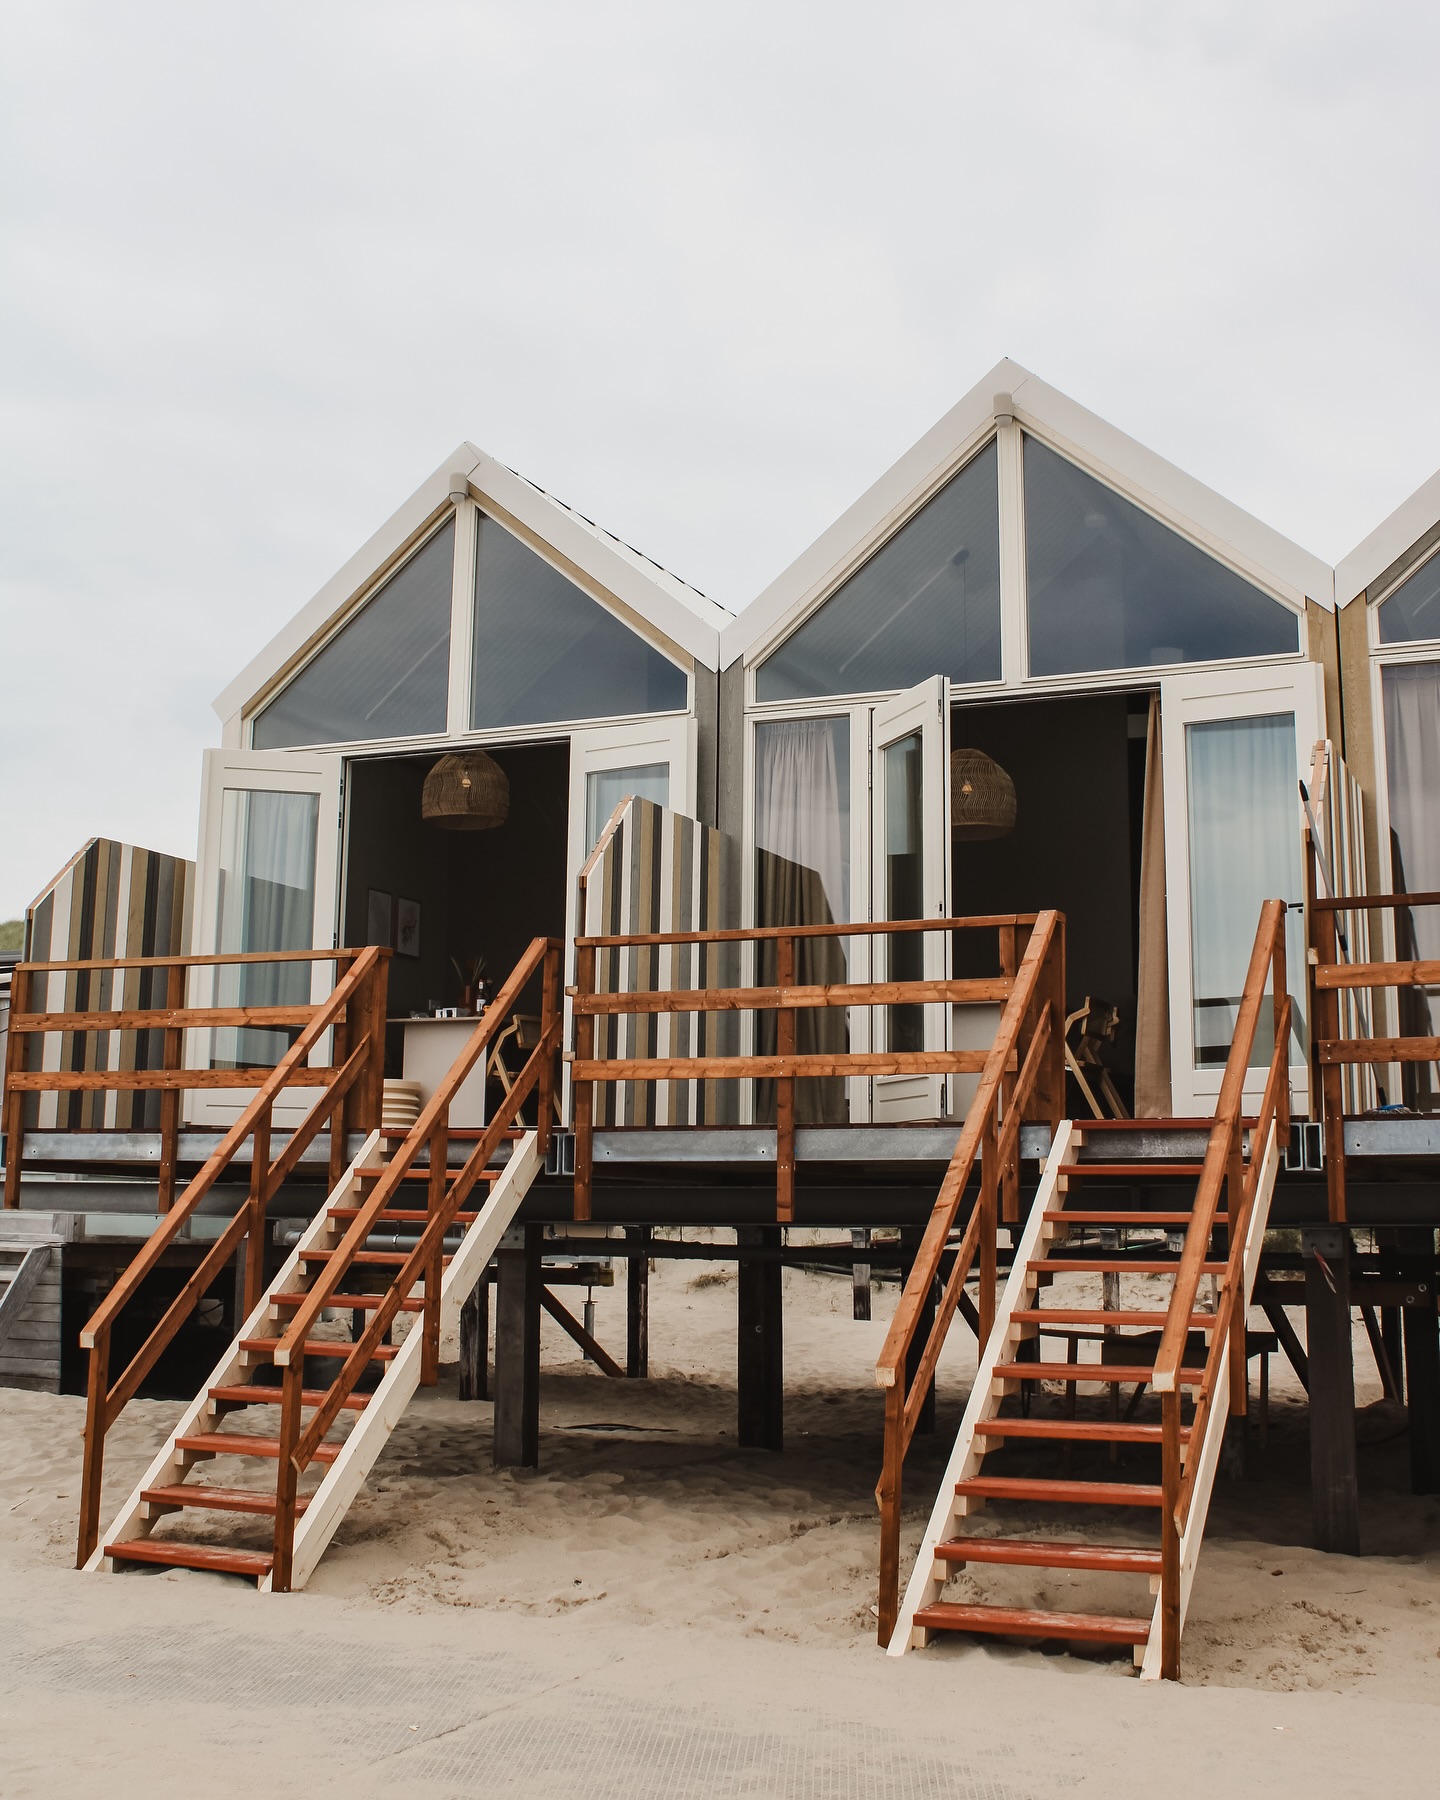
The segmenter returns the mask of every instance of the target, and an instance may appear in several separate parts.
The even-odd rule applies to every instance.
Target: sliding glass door
[[[1321,733],[1322,697],[1319,666],[1178,677],[1161,682],[1170,993],[1172,1113],[1180,1117],[1212,1113],[1232,1040],[1261,906],[1266,899],[1281,898],[1297,906],[1287,920],[1287,955],[1293,1014],[1290,1060],[1296,1102],[1303,1107],[1306,1081],[1302,846],[1298,781],[1308,779],[1313,746]],[[1246,1097],[1257,1100],[1273,1047],[1274,1017],[1267,999],[1253,1049]]]

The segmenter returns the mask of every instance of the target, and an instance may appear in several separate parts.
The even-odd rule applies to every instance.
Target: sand
[[[543,1693],[581,1680],[565,1707],[600,1703],[583,1684],[609,1669],[608,1703],[716,1707],[724,1720],[775,1714],[779,1742],[827,1704],[846,1720],[910,1721],[906,1732],[942,1744],[975,1793],[1002,1775],[983,1761],[979,1721],[1010,1719],[1026,1754],[1005,1762],[1005,1793],[1203,1791],[1211,1758],[1238,1744],[1268,1793],[1361,1793],[1382,1763],[1391,1794],[1432,1793],[1440,1733],[1440,1498],[1410,1496],[1404,1420],[1383,1402],[1362,1337],[1358,1346],[1364,1557],[1328,1557],[1310,1550],[1304,1399],[1281,1361],[1274,1366],[1268,1443],[1246,1478],[1218,1486],[1183,1648],[1184,1684],[1161,1692],[1136,1680],[1127,1660],[949,1639],[899,1663],[882,1658],[872,1642],[881,1403],[871,1375],[895,1289],[878,1289],[875,1321],[852,1320],[848,1280],[786,1271],[786,1451],[740,1450],[735,1440],[733,1273],[693,1263],[657,1264],[651,1291],[652,1379],[634,1383],[603,1378],[548,1319],[544,1323],[540,1470],[498,1473],[490,1467],[491,1406],[457,1401],[452,1374],[415,1401],[303,1596],[265,1598],[233,1579],[178,1572],[85,1578],[71,1572],[83,1401],[0,1390],[0,1586],[11,1644],[132,1633],[136,1620],[200,1634],[223,1685],[226,1633],[300,1634],[326,1667],[326,1644],[407,1645],[413,1659],[521,1655]],[[4,1739],[31,1759],[0,1793],[90,1792],[72,1722],[95,1710],[71,1689],[38,1693],[4,1720]],[[941,1366],[938,1432],[918,1441],[907,1468],[907,1550],[918,1539],[963,1403],[975,1357],[967,1332],[955,1330]],[[193,1719],[168,1718],[161,1700],[137,1705],[136,1740],[115,1715],[117,1754],[147,1794],[198,1790],[155,1783],[154,1733],[209,1744],[228,1705],[208,1691]],[[1077,1577],[986,1572],[956,1594],[1136,1610],[1139,1583],[1073,1585]],[[144,1401],[129,1406],[110,1439],[105,1500],[118,1504],[179,1411],[179,1403]],[[614,1792],[811,1792],[767,1776],[651,1789],[636,1763]],[[863,1754],[838,1765],[836,1793],[953,1791],[854,1778]],[[624,1342],[619,1290],[597,1290],[599,1337],[617,1350]],[[499,1772],[495,1784],[452,1791],[548,1792],[545,1770]],[[24,1657],[0,1673],[7,1696],[27,1692]],[[1194,1738],[1182,1767],[1164,1747],[1175,1730]],[[275,1771],[252,1744],[250,1774],[273,1782]],[[106,1718],[141,1689],[93,1701]],[[1123,1732],[1123,1774],[1103,1746]],[[1303,1738],[1303,1751],[1271,1745],[1265,1736]],[[1224,1785],[1252,1792],[1232,1765]],[[369,1791],[359,1762],[349,1791]]]

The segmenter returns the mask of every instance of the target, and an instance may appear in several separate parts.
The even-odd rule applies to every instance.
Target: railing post
[[[173,1203],[178,1157],[178,1142],[181,1090],[167,1087],[160,1096],[160,1151],[157,1184],[157,1212],[162,1215],[169,1211]],[[171,1013],[184,1007],[186,994],[186,965],[177,962],[167,969],[165,1005]],[[174,1072],[182,1066],[184,1031],[168,1026],[163,1033],[162,1069]]]
[[[367,987],[364,1022],[369,1041],[366,1070],[357,1083],[361,1104],[354,1120],[355,1130],[366,1135],[380,1126],[383,1114],[383,1098],[388,1000],[388,977],[391,955],[389,948],[379,947]],[[349,1161],[347,1145],[343,1163],[347,1166]]]
[[[1180,1525],[1179,1516],[1181,1485],[1181,1391],[1177,1388],[1162,1395],[1162,1455],[1163,1459],[1161,1525],[1161,1675],[1163,1679],[1179,1680],[1180,1610]]]
[[[592,1131],[596,1084],[587,1080],[572,1079],[572,1108],[575,1140],[574,1219],[587,1222],[591,1216],[592,1174]],[[595,1031],[594,1015],[581,1010],[581,1003],[595,993],[596,950],[591,945],[578,945],[576,953],[576,1005],[573,1012],[576,1062],[589,1061],[594,1055]]]
[[[76,1568],[83,1568],[97,1547],[109,1392],[110,1333],[107,1329],[98,1334],[90,1351],[87,1381],[87,1405],[84,1438]]]
[[[24,1138],[24,1093],[11,1085],[11,1076],[24,1067],[24,1048],[27,1035],[15,1029],[13,1022],[7,1034],[4,1082],[3,1126],[5,1135],[5,1166],[4,1207],[11,1210],[19,1207]],[[29,1012],[33,985],[30,971],[23,965],[17,965],[12,976],[10,1015],[12,1021],[22,1013]]]
[[[1001,1217],[1007,1224],[1018,1223],[1020,1215],[1019,1162],[1018,1131],[1014,1137],[1012,1150],[999,1174],[1002,1187]],[[1016,927],[1012,924],[999,927],[999,962],[1001,974],[1013,982],[1018,968]],[[1017,1041],[1017,1070],[1023,1064],[1035,1026],[1036,1014],[1027,1014]],[[1002,1079],[1000,1091],[1002,1104],[1003,1121],[1008,1123],[1016,1081],[1007,1073]]]
[[[560,1047],[559,1042],[546,1054],[541,1066],[537,1087],[537,1113],[538,1151],[543,1161],[548,1152],[553,1124],[556,1075]],[[541,1031],[543,1040],[562,1017],[561,972],[562,945],[556,940],[551,940],[547,945],[543,967],[542,981]]]
[[[795,1078],[782,1074],[776,1080],[777,1192],[777,1222],[792,1223],[794,1216],[795,1162]],[[795,984],[795,940],[787,935],[776,939],[776,984],[783,989]],[[792,1059],[795,1055],[796,1023],[794,1008],[782,1007],[777,1010],[776,1036],[777,1056]]]
[[[362,1076],[330,1110],[328,1125],[329,1135],[328,1184],[332,1192],[344,1175],[350,1122],[360,1109],[360,1091]],[[351,998],[332,1030],[331,1066],[336,1070],[344,1066],[351,1044],[359,1042],[368,1022],[367,982]],[[337,958],[334,967],[336,983],[354,960]]]
[[[440,1302],[443,1273],[444,1243],[441,1233],[423,1275],[425,1285],[420,1384],[433,1387],[438,1382],[440,1361]],[[431,1220],[443,1210],[448,1186],[448,1116],[442,1113],[431,1137],[429,1147],[430,1166],[427,1190],[427,1212]]]
[[[1248,1410],[1248,1372],[1246,1318],[1243,1289],[1244,1278],[1243,1245],[1248,1222],[1245,1189],[1245,1171],[1243,1159],[1243,1126],[1238,1118],[1234,1121],[1226,1174],[1227,1262],[1239,1288],[1231,1304],[1229,1331],[1229,1411],[1232,1418],[1244,1418]],[[1251,1141],[1251,1164],[1265,1152],[1258,1129]]]
[[[1276,927],[1272,956],[1272,1005],[1278,1033],[1281,1029],[1282,1015],[1286,1015],[1289,998],[1286,936],[1287,910],[1283,905]],[[1277,1140],[1283,1153],[1288,1144],[1291,1124],[1291,1091],[1289,1075],[1290,1061],[1289,1045],[1290,1025],[1287,1018],[1283,1026],[1285,1042],[1281,1051],[1283,1076],[1279,1090],[1277,1112]]]
[[[292,1584],[294,1540],[299,1471],[296,1462],[300,1434],[305,1357],[299,1354],[283,1369],[271,1583],[272,1592],[289,1592]]]
[[[877,1610],[878,1618],[877,1640],[882,1647],[887,1646],[895,1627],[899,1604],[899,1567],[901,1490],[904,1453],[905,1386],[901,1379],[885,1390],[884,1448],[881,1477],[876,1493],[880,1517],[880,1543]]]
[[[979,1354],[983,1356],[994,1324],[996,1307],[998,1219],[997,1215],[998,1161],[998,1145],[994,1107],[986,1116],[981,1144],[981,1174],[978,1204],[980,1209],[979,1248],[980,1265],[979,1280]]]
[[[265,1248],[271,1160],[270,1156],[273,1109],[273,1103],[264,1107],[256,1120],[252,1140],[251,1170],[248,1203],[249,1218],[243,1253],[245,1257],[244,1312],[247,1319],[260,1303],[265,1290]]]

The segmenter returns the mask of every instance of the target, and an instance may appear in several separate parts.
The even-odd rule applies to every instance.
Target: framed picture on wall
[[[387,892],[372,889],[368,891],[367,911],[366,944],[392,947],[393,909],[392,896]]]
[[[420,929],[421,909],[418,901],[401,897],[396,901],[396,925],[394,947],[398,954],[416,958],[420,957]]]

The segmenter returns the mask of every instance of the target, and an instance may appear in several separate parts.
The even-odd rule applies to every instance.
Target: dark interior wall
[[[953,903],[957,916],[1059,908],[1067,921],[1067,1006],[1072,1011],[1088,994],[1117,1004],[1127,1022],[1134,1014],[1140,810],[1143,799],[1144,740],[1129,737],[1131,713],[1143,720],[1147,699],[1120,693],[953,709],[950,744],[984,750],[1010,774],[1017,793],[1017,823],[1008,837],[976,843],[954,843],[952,854]],[[973,972],[961,966],[962,946],[957,946],[957,973]],[[985,946],[986,967],[994,946]]]
[[[422,785],[437,756],[353,761],[348,768],[346,887],[343,912],[347,945],[368,942],[368,893],[371,888],[420,902],[420,957],[394,956],[391,961],[390,1012],[394,1015],[459,1002],[460,981],[450,960],[485,956],[487,975],[498,985],[535,935],[563,936],[565,924],[569,747],[562,743],[499,748],[489,751],[510,779],[510,813],[505,825],[483,832],[450,832],[424,823],[421,814]]]

